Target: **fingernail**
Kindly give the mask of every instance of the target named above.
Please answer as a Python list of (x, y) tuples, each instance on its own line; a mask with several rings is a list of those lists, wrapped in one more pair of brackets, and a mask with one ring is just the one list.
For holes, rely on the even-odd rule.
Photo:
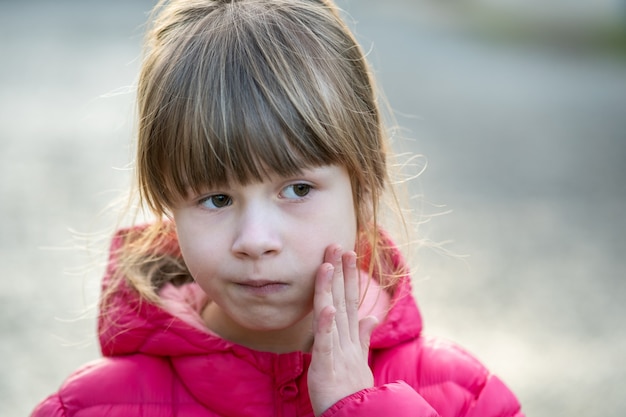
[(356, 267), (356, 254), (353, 252), (349, 252), (348, 261), (348, 266), (351, 267)]

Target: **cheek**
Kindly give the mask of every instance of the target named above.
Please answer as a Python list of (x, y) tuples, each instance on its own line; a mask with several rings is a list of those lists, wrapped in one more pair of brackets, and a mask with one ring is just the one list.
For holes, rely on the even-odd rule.
[(338, 230), (342, 240), (340, 243), (346, 250), (351, 250), (355, 249), (357, 234), (357, 219), (356, 210), (352, 198), (348, 198), (344, 202), (342, 209), (343, 215), (338, 218), (337, 230)]
[(199, 227), (191, 227), (182, 220), (176, 227), (179, 244), (183, 258), (188, 269), (194, 279), (201, 275), (203, 275), (208, 271), (205, 271), (207, 267), (213, 264), (214, 250), (209, 250), (213, 245), (200, 231)]
[(315, 232), (323, 243), (324, 249), (331, 244), (339, 244), (346, 250), (351, 250), (355, 249), (357, 234), (357, 230), (356, 217), (351, 205), (345, 205), (345, 207), (337, 207), (337, 210), (333, 212), (331, 211), (325, 219), (321, 219), (314, 228)]

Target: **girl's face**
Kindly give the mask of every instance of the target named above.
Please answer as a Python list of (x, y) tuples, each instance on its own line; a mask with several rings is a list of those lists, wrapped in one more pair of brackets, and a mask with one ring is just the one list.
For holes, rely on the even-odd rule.
[(208, 327), (227, 339), (241, 344), (266, 350), (278, 350), (267, 345), (301, 341), (310, 336), (315, 274), (323, 261), (324, 251), (330, 244), (337, 243), (345, 250), (354, 250), (356, 241), (357, 223), (349, 173), (342, 167), (332, 165), (305, 170), (292, 177), (271, 176), (265, 181), (246, 185), (230, 184), (192, 195), (172, 209), (182, 254), (192, 276), (212, 301), (202, 314)]

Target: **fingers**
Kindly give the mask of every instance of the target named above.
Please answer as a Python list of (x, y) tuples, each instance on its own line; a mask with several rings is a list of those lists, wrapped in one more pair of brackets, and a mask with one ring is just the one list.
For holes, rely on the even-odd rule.
[[(316, 328), (322, 324), (320, 315), (326, 306), (334, 306), (334, 320), (338, 334), (337, 342), (342, 345), (360, 343), (359, 329), (358, 309), (360, 296), (359, 291), (359, 274), (356, 262), (356, 254), (352, 251), (344, 253), (339, 245), (331, 245), (326, 251), (324, 259), (325, 263), (320, 267), (316, 284), (316, 290), (314, 302), (315, 315), (317, 319)], [(325, 326), (330, 324), (324, 321)]]
[(358, 310), (360, 297), (359, 288), (359, 273), (356, 264), (356, 254), (351, 251), (342, 255), (343, 285), (344, 293), (342, 300), (344, 304), (346, 322), (343, 324), (346, 326), (345, 330), (350, 337), (352, 342), (359, 342), (359, 329), (358, 325), (359, 321), (358, 314)]
[(333, 344), (334, 346), (332, 333), (335, 328), (335, 318), (336, 310), (333, 304), (332, 289), (332, 284), (334, 269), (331, 264), (326, 263), (321, 265), (316, 276), (314, 300), (314, 312), (313, 329), (315, 342), (313, 348), (318, 352), (325, 354), (332, 354)]
[(359, 322), (358, 313), (359, 295), (359, 273), (356, 263), (356, 255), (352, 251), (344, 253), (338, 245), (332, 245), (325, 251), (324, 262), (319, 268), (316, 276), (314, 300), (314, 339), (311, 362), (307, 378), (311, 403), (317, 416), (342, 398), (363, 389), (373, 387), (374, 381), (372, 372), (368, 365), (369, 344), (372, 333), (378, 322), (375, 317), (367, 317)]
[(370, 342), (373, 331), (379, 323), (378, 319), (374, 316), (367, 316), (359, 322), (359, 337), (363, 354), (367, 357), (369, 350)]
[(344, 273), (342, 263), (342, 250), (340, 246), (333, 245), (326, 250), (326, 262), (329, 262), (333, 266), (332, 287), (332, 296), (333, 304), (338, 312), (335, 318), (338, 322), (337, 323), (339, 331), (343, 331), (347, 326), (346, 317), (345, 318), (347, 304), (345, 299), (344, 278)]

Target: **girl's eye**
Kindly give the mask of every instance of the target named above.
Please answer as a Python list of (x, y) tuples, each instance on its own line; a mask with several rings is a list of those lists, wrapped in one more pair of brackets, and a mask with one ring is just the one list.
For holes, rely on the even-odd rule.
[(228, 195), (222, 194), (217, 194), (205, 198), (200, 201), (200, 205), (210, 209), (217, 209), (222, 208), (228, 206), (232, 204), (232, 199)]
[(311, 185), (302, 183), (297, 183), (299, 184), (295, 184), (288, 186), (282, 190), (282, 197), (289, 199), (296, 199), (304, 197), (308, 195), (312, 187)]

